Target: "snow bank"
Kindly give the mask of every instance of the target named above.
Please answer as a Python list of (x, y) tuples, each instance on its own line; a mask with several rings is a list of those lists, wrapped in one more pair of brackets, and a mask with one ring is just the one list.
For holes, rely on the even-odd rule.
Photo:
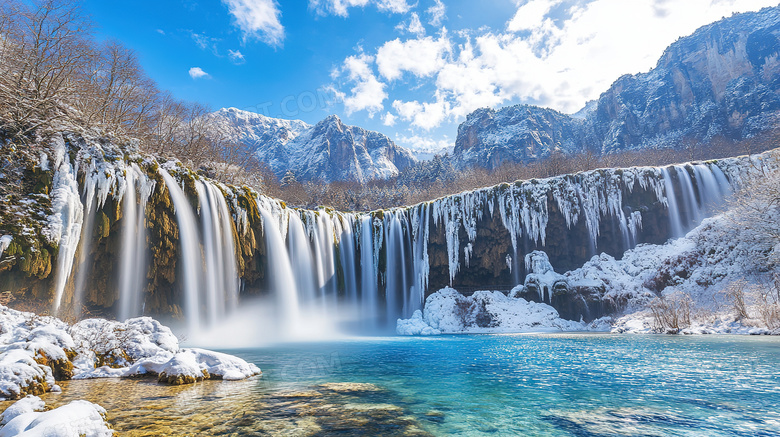
[(148, 317), (140, 317), (121, 322), (98, 319), (88, 319), (71, 326), (54, 317), (43, 317), (0, 306), (0, 399), (18, 399), (28, 394), (40, 394), (57, 389), (56, 380), (110, 377), (126, 377), (149, 374), (160, 375), (159, 381), (169, 383), (187, 383), (199, 381), (205, 378), (232, 380), (242, 379), (262, 373), (258, 367), (234, 356), (200, 349), (180, 349), (178, 340), (169, 328)]
[(67, 331), (68, 325), (55, 318), (38, 316), (34, 314), (17, 311), (0, 306), (0, 399), (16, 399), (28, 394), (41, 394), (51, 390), (55, 385), (55, 374), (68, 379), (71, 375), (72, 367), (68, 357), (74, 355), (75, 344)]
[(239, 380), (262, 373), (258, 367), (239, 358), (230, 355), (199, 349), (179, 349), (178, 340), (169, 328), (148, 317), (140, 317), (121, 322), (93, 319), (84, 320), (73, 326), (72, 333), (80, 346), (75, 379), (86, 379), (108, 377), (127, 377), (151, 374), (158, 375), (161, 382), (176, 384), (191, 383), (205, 379)]
[(112, 436), (113, 432), (106, 421), (106, 410), (100, 406), (84, 400), (77, 400), (55, 409), (48, 411), (42, 411), (45, 407), (44, 403), (39, 397), (29, 396), (16, 402), (3, 413), (0, 431), (0, 437), (20, 436), (27, 437), (71, 437), (88, 436), (93, 437)]
[(587, 326), (583, 323), (568, 321), (560, 318), (558, 312), (547, 304), (526, 301), (525, 299), (508, 297), (498, 291), (478, 291), (469, 297), (464, 296), (448, 286), (427, 297), (424, 313), (416, 312), (411, 319), (398, 319), (397, 324), (397, 333), (401, 335), (434, 335), (442, 333), (492, 333), (570, 331), (586, 330)]

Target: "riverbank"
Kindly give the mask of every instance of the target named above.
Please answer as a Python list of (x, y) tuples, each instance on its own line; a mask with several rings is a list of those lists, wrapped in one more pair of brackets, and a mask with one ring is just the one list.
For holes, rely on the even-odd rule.
[(38, 396), (51, 392), (61, 392), (63, 381), (102, 378), (154, 378), (159, 384), (184, 385), (207, 380), (242, 380), (262, 373), (257, 366), (232, 355), (195, 348), (180, 348), (178, 339), (169, 328), (148, 317), (140, 317), (121, 322), (98, 319), (85, 319), (71, 326), (57, 318), (18, 311), (0, 305), (0, 400), (19, 400), (3, 418), (0, 435), (15, 435), (19, 432), (37, 427), (61, 430), (55, 435), (74, 435), (99, 433), (107, 412), (98, 405), (77, 402), (61, 407), (65, 410), (41, 412), (46, 408)]

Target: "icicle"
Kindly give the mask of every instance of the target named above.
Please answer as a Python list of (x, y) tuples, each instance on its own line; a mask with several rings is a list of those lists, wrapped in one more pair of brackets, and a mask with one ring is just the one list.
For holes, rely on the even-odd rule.
[(76, 173), (67, 156), (64, 140), (60, 137), (54, 141), (55, 163), (54, 167), (56, 170), (53, 178), (51, 194), (53, 214), (49, 218), (48, 226), (45, 231), (50, 241), (58, 245), (57, 264), (54, 283), (55, 290), (54, 294), (53, 313), (57, 314), (60, 308), (65, 288), (72, 271), (75, 258), (75, 253), (80, 239), (84, 210), (79, 194)]

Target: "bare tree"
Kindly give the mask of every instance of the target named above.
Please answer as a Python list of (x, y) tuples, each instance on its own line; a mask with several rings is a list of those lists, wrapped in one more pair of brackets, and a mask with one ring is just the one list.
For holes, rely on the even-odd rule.
[(0, 104), (5, 129), (23, 135), (43, 126), (50, 126), (70, 115), (70, 109), (67, 104), (75, 94), (77, 89), (75, 78), (90, 54), (88, 37), (91, 30), (89, 24), (84, 18), (77, 3), (69, 0), (34, 1), (31, 5), (17, 1), (6, 1), (0, 4), (0, 21), (4, 35), (0, 77)]

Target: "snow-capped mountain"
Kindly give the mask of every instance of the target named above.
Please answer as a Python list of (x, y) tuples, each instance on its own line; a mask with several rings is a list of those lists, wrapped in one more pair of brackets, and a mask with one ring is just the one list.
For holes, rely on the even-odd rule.
[(537, 107), (518, 105), (497, 110), (481, 109), (471, 113), (459, 128), (453, 157), (457, 166), (479, 165), (492, 168), (504, 161), (526, 162), (547, 156), (554, 150), (577, 151), (589, 146), (606, 154), (629, 149), (675, 147), (685, 138), (706, 141), (718, 135), (734, 139), (747, 138), (780, 122), (780, 7), (772, 7), (757, 12), (738, 14), (703, 27), (691, 35), (680, 39), (667, 48), (655, 67), (647, 73), (622, 76), (596, 101), (572, 116)]
[(298, 181), (318, 180), (327, 182), (342, 181), (356, 181), (362, 183), (377, 179), (384, 179), (397, 175), (399, 171), (414, 163), (416, 159), (409, 150), (397, 145), (383, 134), (344, 124), (337, 116), (332, 115), (313, 126), (298, 120), (281, 120), (234, 108), (224, 108), (214, 113), (232, 140), (244, 143), (252, 147), (259, 160), (268, 164), (280, 178), (289, 170), (293, 172)]

